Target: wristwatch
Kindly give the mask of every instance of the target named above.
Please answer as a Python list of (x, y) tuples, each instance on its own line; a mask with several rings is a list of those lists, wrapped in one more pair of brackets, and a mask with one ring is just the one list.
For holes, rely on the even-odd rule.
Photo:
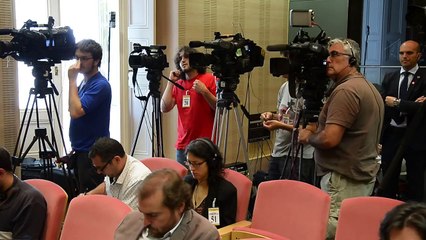
[(398, 107), (400, 103), (401, 99), (395, 98), (393, 102), (393, 106), (396, 107)]

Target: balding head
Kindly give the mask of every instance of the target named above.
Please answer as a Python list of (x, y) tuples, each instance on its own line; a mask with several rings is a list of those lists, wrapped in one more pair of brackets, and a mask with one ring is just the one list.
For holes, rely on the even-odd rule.
[(421, 57), (420, 46), (418, 42), (412, 40), (408, 40), (401, 44), (399, 54), (399, 59), (402, 67), (407, 71), (411, 69), (416, 66), (417, 62), (419, 61)]
[(184, 210), (187, 210), (191, 208), (191, 191), (190, 186), (186, 183), (182, 179), (177, 172), (171, 169), (162, 169), (152, 173), (145, 178), (141, 185), (139, 189), (139, 201), (143, 200), (151, 196), (157, 192), (162, 190), (163, 198), (163, 205), (167, 207), (171, 210), (175, 210), (176, 209), (184, 204)]

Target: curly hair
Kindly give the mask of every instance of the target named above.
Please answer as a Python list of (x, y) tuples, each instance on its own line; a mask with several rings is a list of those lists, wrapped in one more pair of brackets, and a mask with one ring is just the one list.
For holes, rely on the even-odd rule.
[[(176, 67), (179, 71), (183, 72), (183, 70), (180, 66), (180, 62), (182, 59), (182, 54), (184, 57), (188, 57), (190, 54), (195, 53), (199, 53), (198, 51), (188, 46), (184, 46), (182, 47), (181, 47), (175, 56), (174, 61)], [(194, 69), (200, 74), (206, 73), (206, 67), (204, 66), (192, 66), (191, 63), (189, 63), (191, 67), (192, 68)], [(182, 74), (181, 79), (184, 79), (185, 81), (186, 77), (185, 74)]]

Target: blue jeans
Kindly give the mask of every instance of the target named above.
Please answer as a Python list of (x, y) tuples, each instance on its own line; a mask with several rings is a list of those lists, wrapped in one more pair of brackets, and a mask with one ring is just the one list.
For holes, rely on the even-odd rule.
[(181, 149), (183, 150), (177, 149), (176, 152), (176, 160), (181, 164), (186, 167), (188, 167), (185, 164), (186, 159), (185, 150)]

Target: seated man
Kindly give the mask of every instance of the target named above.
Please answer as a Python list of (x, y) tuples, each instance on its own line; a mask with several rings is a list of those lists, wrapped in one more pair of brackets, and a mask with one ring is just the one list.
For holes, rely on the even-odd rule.
[(104, 182), (99, 185), (94, 189), (88, 192), (87, 194), (102, 194), (112, 196), (122, 201), (128, 205), (134, 210), (137, 210), (137, 204), (136, 191), (139, 185), (151, 172), (143, 163), (131, 156), (126, 154), (121, 144), (117, 140), (105, 137), (97, 140), (91, 148), (89, 155), (93, 165), (98, 173), (106, 175), (105, 176)]
[(141, 185), (138, 195), (139, 201), (139, 212), (137, 211), (130, 213), (119, 226), (115, 233), (115, 239), (119, 240), (126, 239), (134, 240), (141, 239), (169, 239), (190, 240), (194, 239), (201, 240), (209, 240), (220, 239), (219, 234), (215, 226), (211, 224), (208, 220), (191, 209), (191, 189), (174, 170), (166, 169), (161, 169), (150, 174)]
[(0, 146), (0, 239), (41, 239), (43, 233), (43, 229), (46, 217), (46, 202), (42, 194), (37, 190), (28, 184), (22, 181), (12, 173), (12, 164), (9, 152), (4, 148)]

